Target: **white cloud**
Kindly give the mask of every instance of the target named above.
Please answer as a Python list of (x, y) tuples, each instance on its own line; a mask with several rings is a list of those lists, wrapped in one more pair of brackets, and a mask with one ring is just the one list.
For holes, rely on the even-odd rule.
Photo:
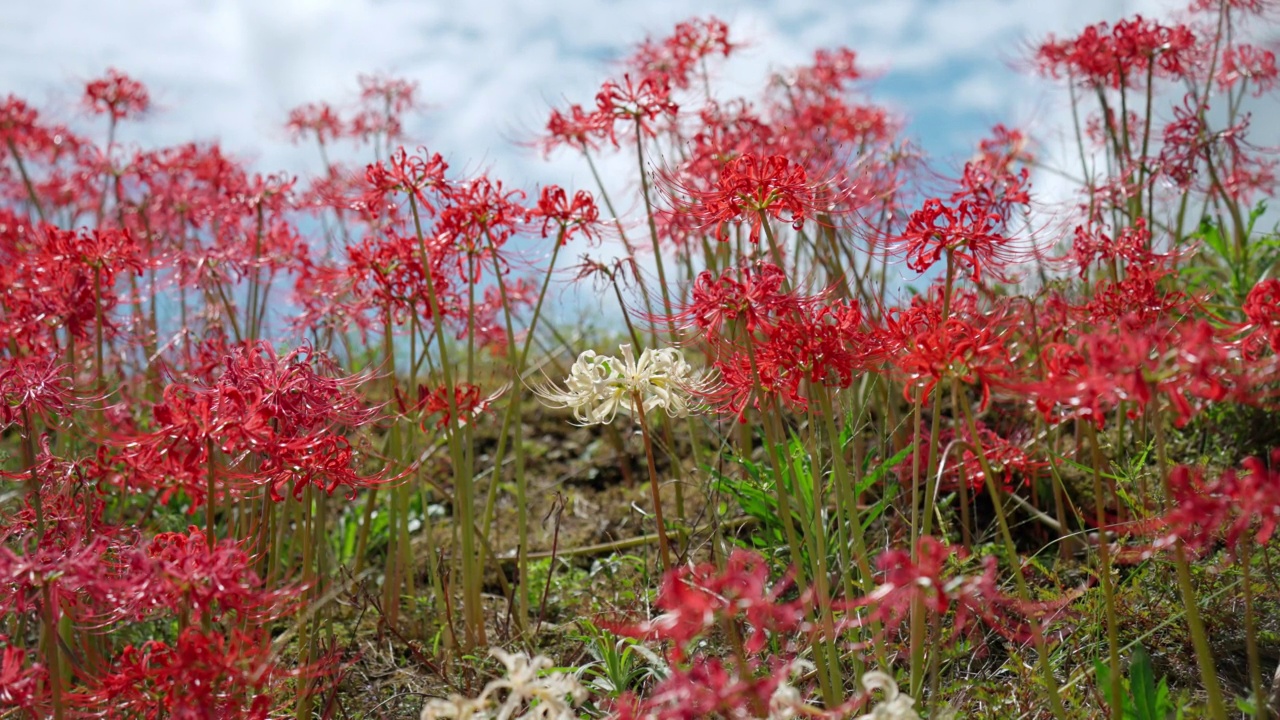
[[(313, 169), (312, 153), (287, 146), (279, 127), (288, 109), (308, 100), (348, 98), (359, 72), (389, 71), (421, 82), (423, 98), (436, 109), (419, 128), (431, 146), (445, 149), (456, 163), (486, 163), (524, 183), (536, 179), (536, 164), (510, 143), (513, 135), (541, 127), (548, 107), (566, 97), (587, 102), (609, 68), (600, 61), (617, 57), (647, 32), (660, 34), (691, 13), (719, 15), (733, 24), (735, 33), (754, 42), (724, 81), (731, 89), (749, 93), (759, 86), (764, 69), (802, 62), (816, 47), (847, 44), (859, 50), (868, 63), (902, 72), (944, 72), (961, 61), (980, 61), (1049, 14), (1041, 6), (1062, 6), (1064, 14), (1084, 10), (1081, 3), (1023, 3), (975, 0), (925, 6), (925, 2), (835, 3), (818, 0), (771, 4), (748, 4), (719, 0), (692, 6), (682, 0), (560, 3), (482, 0), (461, 5), (400, 0), (287, 0), (265, 3), (254, 0), (132, 0), (110, 3), (4, 0), (7, 21), (0, 29), (0, 40), (8, 50), (0, 59), (0, 83), (64, 113), (74, 108), (78, 83), (113, 65), (147, 81), (165, 109), (135, 135), (158, 143), (219, 136), (232, 151), (257, 156), (265, 168)], [(969, 84), (989, 90), (998, 80), (969, 79)], [(983, 109), (996, 109), (1000, 100), (988, 95), (981, 100)]]
[[(314, 172), (319, 164), (313, 149), (290, 146), (281, 128), (288, 109), (307, 101), (351, 99), (359, 73), (384, 72), (416, 80), (430, 111), (408, 129), (464, 170), (489, 168), (512, 184), (529, 187), (542, 182), (591, 187), (590, 174), (575, 158), (560, 153), (547, 161), (514, 142), (542, 129), (549, 108), (569, 101), (589, 103), (613, 61), (647, 33), (660, 35), (688, 16), (714, 14), (730, 23), (734, 35), (751, 43), (727, 69), (721, 84), (730, 93), (753, 95), (769, 70), (804, 62), (816, 48), (849, 45), (867, 66), (885, 71), (875, 86), (888, 103), (919, 119), (927, 149), (962, 154), (995, 121), (1010, 121), (1052, 133), (1067, 123), (1060, 91), (1020, 75), (1012, 66), (1029, 45), (1050, 32), (1068, 36), (1086, 24), (1138, 12), (1157, 15), (1184, 4), (1181, 0), (883, 0), (879, 2), (688, 0), (619, 0), (614, 2), (510, 0), (431, 1), (405, 0), (127, 0), (93, 3), (76, 0), (1, 0), (0, 85), (63, 117), (75, 111), (80, 83), (113, 65), (147, 82), (163, 110), (124, 137), (156, 145), (219, 137), (230, 152), (254, 159), (260, 171)], [(625, 156), (602, 163), (609, 178), (635, 176), (631, 159)]]

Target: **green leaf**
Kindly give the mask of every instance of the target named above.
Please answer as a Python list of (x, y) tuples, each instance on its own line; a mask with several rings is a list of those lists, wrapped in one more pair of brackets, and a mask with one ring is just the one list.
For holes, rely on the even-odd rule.
[(1256, 222), (1260, 218), (1266, 213), (1266, 204), (1264, 200), (1260, 200), (1254, 208), (1250, 211), (1249, 220), (1247, 224), (1246, 235), (1252, 235)]
[(902, 462), (912, 451), (914, 443), (905, 447), (893, 456), (879, 465), (869, 473), (865, 475), (861, 483), (858, 484), (857, 491), (861, 493), (877, 484), (887, 471), (895, 467)]
[[(1154, 678), (1154, 672), (1150, 657), (1142, 646), (1138, 645), (1132, 653), (1129, 671), (1130, 677), (1130, 693), (1133, 699), (1134, 717), (1138, 720), (1165, 720), (1166, 713), (1160, 702), (1160, 694)], [(1167, 703), (1167, 687), (1164, 694)]]
[(1221, 258), (1229, 260), (1229, 254), (1226, 241), (1215, 222), (1208, 217), (1203, 217), (1199, 228), (1192, 236), (1201, 240), (1217, 254)]

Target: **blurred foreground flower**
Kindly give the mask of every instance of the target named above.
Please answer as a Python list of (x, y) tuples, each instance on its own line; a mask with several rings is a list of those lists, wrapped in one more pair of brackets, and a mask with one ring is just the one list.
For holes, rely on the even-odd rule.
[[(530, 657), (523, 653), (509, 653), (494, 647), (489, 653), (505, 664), (506, 677), (490, 681), (475, 699), (454, 695), (447, 699), (431, 699), (421, 713), (421, 720), (435, 720), (439, 718), (473, 719), (478, 720), (496, 718), (504, 720), (519, 718), (540, 718), (546, 720), (576, 720), (579, 714), (573, 709), (587, 698), (587, 691), (573, 675), (557, 672), (547, 672), (555, 665), (550, 659), (543, 656)], [(505, 698), (498, 698), (505, 690)]]
[(884, 693), (884, 699), (868, 713), (859, 716), (853, 720), (919, 720), (920, 717), (914, 709), (914, 700), (909, 696), (900, 692), (896, 681), (889, 675), (880, 671), (872, 670), (863, 675), (861, 682), (868, 696), (878, 690)]
[(553, 407), (571, 409), (576, 422), (583, 425), (610, 423), (619, 412), (628, 415), (637, 415), (637, 403), (645, 415), (660, 407), (672, 417), (684, 417), (697, 408), (691, 397), (707, 389), (708, 379), (706, 372), (696, 372), (685, 359), (681, 351), (673, 348), (646, 349), (636, 358), (630, 345), (624, 344), (620, 346), (621, 358), (599, 355), (591, 350), (583, 351), (571, 367), (563, 389), (554, 385), (544, 385), (534, 389), (536, 395), (546, 404)]

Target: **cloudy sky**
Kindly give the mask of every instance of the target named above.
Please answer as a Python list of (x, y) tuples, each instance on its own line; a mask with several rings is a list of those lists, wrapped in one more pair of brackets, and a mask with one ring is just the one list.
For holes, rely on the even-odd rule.
[[(877, 76), (870, 95), (908, 120), (907, 132), (931, 156), (938, 171), (959, 170), (979, 138), (996, 122), (1019, 125), (1043, 142), (1041, 157), (1074, 157), (1062, 140), (1070, 131), (1065, 92), (1020, 70), (1029, 47), (1051, 33), (1068, 37), (1091, 23), (1137, 14), (1169, 17), (1189, 0), (559, 0), (62, 0), (0, 0), (0, 93), (16, 92), (55, 117), (73, 117), (83, 82), (113, 66), (148, 83), (157, 110), (147, 122), (127, 129), (121, 139), (152, 145), (216, 139), (262, 172), (286, 171), (305, 176), (321, 169), (314, 147), (292, 147), (281, 127), (290, 108), (319, 99), (340, 105), (353, 100), (361, 73), (385, 73), (417, 81), (428, 111), (409, 122), (407, 132), (462, 172), (488, 170), (510, 185), (530, 188), (546, 183), (594, 189), (588, 169), (567, 153), (547, 160), (520, 143), (536, 136), (551, 109), (575, 101), (588, 104), (616, 61), (646, 35), (662, 36), (688, 17), (714, 15), (730, 23), (732, 39), (748, 44), (721, 73), (723, 94), (755, 96), (770, 71), (805, 63), (817, 48), (851, 47)], [(1066, 182), (1044, 173), (1035, 180), (1043, 196), (1070, 193)], [(634, 167), (623, 158), (605, 167), (606, 176), (634, 177)], [(1280, 144), (1280, 123), (1263, 123), (1255, 116), (1254, 131), (1266, 129), (1272, 143)]]
[(769, 71), (805, 62), (817, 48), (846, 45), (858, 51), (865, 66), (882, 71), (873, 95), (911, 119), (909, 130), (934, 157), (962, 156), (993, 122), (1053, 123), (1055, 92), (1013, 69), (1029, 44), (1049, 32), (1070, 33), (1091, 22), (1182, 5), (1164, 0), (873, 0), (757, 2), (726, 0), (616, 0), (612, 2), (525, 0), (165, 0), (0, 0), (5, 20), (0, 26), (0, 92), (16, 92), (56, 115), (74, 112), (80, 83), (112, 65), (147, 82), (161, 110), (128, 138), (151, 144), (215, 138), (265, 171), (310, 172), (319, 166), (312, 149), (291, 147), (280, 127), (289, 109), (310, 100), (350, 100), (358, 73), (385, 72), (416, 80), (430, 109), (408, 129), (460, 168), (489, 168), (515, 185), (585, 180), (572, 158), (553, 158), (550, 164), (516, 144), (543, 126), (549, 108), (569, 101), (588, 102), (615, 60), (646, 34), (660, 35), (688, 16), (713, 14), (730, 23), (733, 36), (751, 44), (726, 70), (725, 87), (751, 96)]

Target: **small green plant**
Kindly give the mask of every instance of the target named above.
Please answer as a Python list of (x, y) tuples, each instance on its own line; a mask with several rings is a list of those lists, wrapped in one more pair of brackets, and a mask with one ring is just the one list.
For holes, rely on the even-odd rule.
[(661, 680), (665, 675), (665, 665), (659, 657), (634, 638), (617, 636), (607, 630), (598, 627), (588, 620), (580, 620), (577, 625), (583, 633), (578, 636), (586, 645), (594, 660), (578, 668), (585, 684), (595, 692), (616, 698), (626, 691), (639, 689), (645, 682)]
[[(1119, 700), (1124, 720), (1164, 720), (1183, 717), (1182, 709), (1172, 699), (1165, 678), (1156, 681), (1151, 658), (1142, 646), (1138, 645), (1132, 652), (1127, 680), (1123, 681), (1124, 692)], [(1095, 666), (1099, 687), (1104, 689), (1110, 686), (1110, 669), (1104, 661), (1096, 660)]]

